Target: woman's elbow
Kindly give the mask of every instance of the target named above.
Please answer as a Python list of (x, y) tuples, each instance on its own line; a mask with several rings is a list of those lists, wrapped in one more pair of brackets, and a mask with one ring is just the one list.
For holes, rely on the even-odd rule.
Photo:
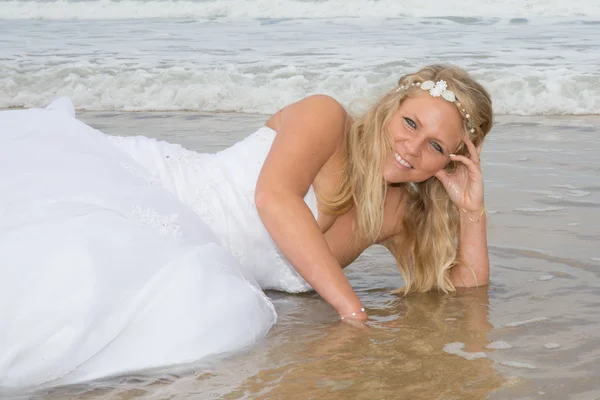
[(276, 190), (269, 188), (265, 188), (257, 187), (256, 191), (255, 189), (254, 200), (255, 206), (259, 215), (263, 216), (267, 212), (271, 213), (276, 210), (280, 208), (280, 206), (284, 204), (290, 196), (290, 195), (280, 190)]

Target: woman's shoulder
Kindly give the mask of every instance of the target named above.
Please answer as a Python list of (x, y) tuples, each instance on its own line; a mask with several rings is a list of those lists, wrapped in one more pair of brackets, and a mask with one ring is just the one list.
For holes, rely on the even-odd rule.
[(333, 113), (342, 115), (346, 116), (347, 114), (346, 110), (342, 104), (338, 100), (331, 96), (324, 94), (313, 94), (302, 99), (290, 105), (286, 108), (294, 107), (295, 108), (307, 108), (311, 109), (318, 110), (324, 113)]
[(351, 121), (349, 114), (341, 103), (331, 96), (322, 94), (316, 94), (304, 98), (281, 109), (271, 116), (266, 123), (267, 126), (279, 133), (283, 131), (302, 131), (303, 134), (313, 132), (318, 135), (336, 136), (343, 137), (349, 128)]

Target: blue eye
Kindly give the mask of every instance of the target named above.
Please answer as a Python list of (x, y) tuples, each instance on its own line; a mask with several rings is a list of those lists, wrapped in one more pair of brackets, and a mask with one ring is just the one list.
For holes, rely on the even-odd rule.
[(416, 123), (411, 119), (407, 117), (404, 117), (405, 120), (407, 124), (408, 124), (414, 129), (416, 129)]
[(439, 144), (435, 142), (431, 142), (432, 146), (439, 152), (443, 154), (443, 149)]

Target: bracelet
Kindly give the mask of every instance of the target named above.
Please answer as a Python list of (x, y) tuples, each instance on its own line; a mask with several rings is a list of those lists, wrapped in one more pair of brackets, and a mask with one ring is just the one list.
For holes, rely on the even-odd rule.
[[(341, 316), (340, 319), (343, 320), (344, 320), (349, 317), (355, 317), (357, 316), (357, 312), (353, 312), (349, 315), (345, 316)], [(363, 313), (365, 312), (365, 308), (364, 307), (360, 309), (359, 312)]]
[(468, 211), (463, 208), (461, 209), (467, 216), (467, 217), (471, 223), (479, 223), (481, 219), (481, 218), (486, 212), (486, 211), (485, 207), (483, 207), (477, 219), (478, 220), (474, 220), (469, 216)]

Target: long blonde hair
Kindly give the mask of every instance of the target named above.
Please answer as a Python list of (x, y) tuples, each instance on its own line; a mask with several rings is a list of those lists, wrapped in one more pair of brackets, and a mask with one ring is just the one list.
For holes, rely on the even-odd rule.
[[(383, 177), (383, 167), (386, 156), (393, 148), (393, 141), (386, 128), (392, 116), (405, 99), (415, 95), (420, 89), (411, 85), (429, 80), (434, 81), (444, 80), (460, 102), (460, 112), (463, 117), (465, 130), (475, 146), (479, 146), (494, 124), (491, 100), (486, 90), (463, 70), (457, 67), (445, 65), (429, 65), (413, 74), (403, 75), (397, 84), (412, 89), (397, 91), (393, 89), (388, 92), (362, 116), (355, 119), (345, 140), (341, 178), (333, 196), (329, 198), (318, 197), (323, 211), (336, 215), (343, 214), (354, 206), (356, 210), (355, 226), (359, 237), (375, 242), (383, 227), (384, 205), (388, 186)], [(461, 263), (457, 258), (459, 227), (458, 212), (438, 178), (432, 177), (424, 182), (404, 184), (408, 196), (407, 207), (403, 223), (404, 231), (401, 238), (395, 237), (390, 247), (405, 281), (404, 293), (421, 292), (437, 289), (446, 292), (455, 290), (450, 277), (450, 269)], [(467, 148), (461, 143), (455, 154), (468, 155)], [(470, 132), (465, 115), (469, 113), (475, 132)], [(446, 170), (450, 171), (454, 168), (451, 162)]]

